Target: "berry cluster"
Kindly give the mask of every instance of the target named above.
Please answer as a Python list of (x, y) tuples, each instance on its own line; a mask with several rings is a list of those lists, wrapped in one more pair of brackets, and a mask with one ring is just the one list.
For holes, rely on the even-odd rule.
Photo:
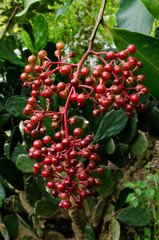
[[(53, 198), (58, 196), (62, 199), (58, 207), (67, 208), (71, 208), (71, 196), (75, 201), (75, 207), (82, 208), (82, 200), (92, 195), (92, 187), (96, 187), (101, 184), (100, 180), (92, 177), (91, 173), (95, 172), (102, 173), (104, 170), (100, 163), (100, 158), (96, 152), (100, 147), (98, 144), (92, 145), (93, 137), (88, 134), (85, 139), (81, 139), (82, 129), (76, 127), (73, 131), (73, 137), (69, 133), (68, 123), (75, 126), (78, 120), (74, 117), (68, 118), (68, 110), (70, 102), (77, 104), (77, 108), (82, 109), (87, 99), (92, 100), (94, 106), (93, 115), (95, 118), (102, 113), (106, 113), (112, 104), (115, 110), (123, 108), (126, 112), (128, 118), (132, 118), (135, 114), (135, 110), (141, 112), (145, 110), (145, 105), (140, 102), (140, 94), (147, 94), (148, 90), (143, 84), (145, 80), (144, 74), (134, 75), (135, 70), (142, 68), (143, 64), (131, 55), (129, 55), (135, 53), (136, 49), (134, 45), (129, 45), (126, 50), (116, 53), (112, 51), (98, 53), (90, 50), (88, 54), (92, 54), (103, 60), (103, 65), (96, 65), (92, 73), (88, 67), (82, 67), (85, 57), (85, 55), (78, 64), (71, 64), (63, 61), (76, 55), (72, 50), (67, 57), (62, 58), (61, 54), (64, 47), (63, 43), (59, 42), (56, 46), (55, 56), (58, 58), (57, 62), (53, 62), (48, 58), (45, 50), (41, 50), (38, 54), (38, 58), (42, 61), (42, 66), (38, 65), (36, 57), (32, 55), (27, 58), (29, 63), (25, 68), (25, 72), (20, 75), (24, 88), (32, 87), (31, 95), (26, 106), (23, 111), (24, 115), (31, 115), (30, 120), (24, 120), (25, 132), (37, 138), (40, 133), (45, 135), (42, 140), (35, 140), (32, 147), (29, 151), (29, 157), (37, 160), (33, 170), (35, 174), (41, 174), (43, 178), (47, 179), (47, 186), (51, 191)], [(58, 111), (53, 111), (53, 94), (58, 94), (60, 98), (65, 99), (65, 106), (60, 106)], [(53, 137), (49, 135), (43, 121), (46, 116), (52, 119), (51, 127), (58, 130)], [(58, 82), (56, 85), (51, 76), (57, 72), (68, 77), (65, 78), (71, 80), (64, 82)], [(46, 109), (43, 109), (39, 104), (39, 96), (46, 100)], [(80, 161), (81, 157), (87, 160), (84, 164)], [(106, 60), (102, 57), (105, 55)]]

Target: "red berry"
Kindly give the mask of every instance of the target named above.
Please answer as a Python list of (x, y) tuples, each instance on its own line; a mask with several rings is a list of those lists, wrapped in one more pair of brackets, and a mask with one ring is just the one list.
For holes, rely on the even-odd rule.
[(73, 132), (74, 135), (78, 137), (82, 135), (82, 129), (80, 128), (75, 128)]
[(60, 73), (64, 75), (68, 75), (70, 73), (71, 69), (72, 68), (68, 65), (63, 66), (60, 70)]
[(89, 73), (90, 72), (88, 68), (86, 67), (85, 67), (81, 69), (81, 75), (83, 76), (87, 76)]
[(43, 139), (43, 143), (46, 144), (50, 144), (51, 142), (52, 141), (50, 136), (48, 135), (46, 136), (44, 136)]
[(113, 51), (109, 51), (107, 54), (107, 59), (111, 60), (115, 58), (115, 53)]
[(33, 143), (33, 147), (37, 149), (41, 149), (43, 144), (42, 145), (42, 141), (40, 140), (35, 140)]
[(45, 59), (45, 56), (47, 56), (47, 52), (45, 50), (41, 50), (40, 52), (39, 50), (38, 57), (41, 59)]
[(131, 44), (127, 47), (128, 52), (131, 54), (135, 53), (136, 49), (135, 45)]
[(77, 102), (81, 103), (85, 103), (86, 101), (86, 95), (82, 94), (78, 94), (77, 97)]
[(133, 104), (137, 104), (138, 103), (140, 99), (138, 95), (137, 94), (133, 94), (131, 95), (130, 96), (130, 100)]
[(106, 90), (106, 89), (105, 85), (101, 84), (97, 85), (95, 89), (96, 93), (101, 94), (105, 92)]
[(63, 42), (59, 42), (56, 44), (56, 48), (59, 50), (63, 49), (64, 47), (64, 43)]

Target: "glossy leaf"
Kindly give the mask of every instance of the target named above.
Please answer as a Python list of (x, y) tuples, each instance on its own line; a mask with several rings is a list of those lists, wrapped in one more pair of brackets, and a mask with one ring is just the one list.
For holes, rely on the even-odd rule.
[(116, 15), (117, 23), (117, 27), (129, 30), (131, 31), (143, 33), (149, 35), (150, 32), (153, 24), (154, 20), (153, 16), (151, 15), (145, 7), (140, 1), (140, 0), (125, 0), (121, 1), (120, 7)]
[(34, 21), (33, 27), (33, 31), (35, 42), (35, 47), (37, 51), (44, 49), (44, 47), (45, 47), (47, 43), (48, 33), (48, 26), (46, 18), (43, 14), (39, 14), (35, 16)]
[(107, 26), (106, 29), (111, 32), (112, 35), (114, 39), (115, 44), (117, 47), (119, 51), (126, 49), (129, 44), (134, 44), (136, 47), (136, 52), (134, 55), (138, 60), (143, 62), (144, 67), (138, 71), (146, 76), (146, 80), (144, 83), (145, 86), (148, 87), (150, 93), (155, 99), (159, 101), (159, 96), (158, 92), (159, 86), (159, 80), (158, 82), (159, 76), (159, 60), (158, 56), (159, 52), (159, 39), (144, 35), (139, 33), (133, 32), (128, 31), (123, 29), (111, 28)]
[(52, 216), (57, 210), (58, 212), (58, 207), (56, 203), (55, 205), (52, 201), (46, 200), (41, 200), (37, 201), (35, 208), (35, 212), (38, 216), (42, 217), (46, 217), (48, 218)]
[(16, 55), (9, 47), (4, 41), (0, 40), (0, 58), (9, 62), (11, 62), (11, 63), (19, 66), (24, 67), (24, 64)]
[(12, 238), (16, 238), (18, 234), (18, 227), (19, 223), (18, 225), (18, 220), (16, 216), (14, 215), (5, 215), (5, 218), (4, 216), (3, 221), (8, 231), (12, 237)]
[(138, 156), (139, 156), (143, 155), (146, 151), (148, 146), (148, 142), (146, 136), (142, 133), (138, 133), (136, 140), (134, 141), (130, 147), (130, 151), (133, 155)]
[(23, 178), (23, 174), (17, 169), (15, 165), (12, 161), (5, 158), (1, 158), (3, 159), (0, 159), (0, 176), (1, 174), (3, 178), (14, 187), (19, 190), (23, 190), (24, 186)]
[(27, 156), (29, 155), (20, 154), (17, 158), (16, 163), (16, 167), (20, 170), (25, 173), (32, 173), (33, 171), (33, 165), (37, 162), (33, 159), (31, 159)]
[(114, 136), (115, 136), (121, 132), (124, 128), (126, 124), (128, 119), (127, 120), (126, 114), (124, 111), (120, 110), (116, 111), (117, 110), (112, 110), (105, 114), (105, 115), (102, 120), (97, 131), (95, 135), (94, 142), (101, 142), (102, 140), (106, 140)]
[(39, 0), (25, 0), (23, 1), (24, 7), (24, 11), (23, 9), (20, 13), (16, 14), (16, 17), (20, 17), (24, 15), (28, 10), (31, 5), (35, 3), (41, 1)]
[(139, 1), (143, 1), (142, 2), (148, 10), (155, 18), (159, 20), (159, 1), (157, 0), (150, 0), (152, 1), (146, 0), (141, 0)]
[(103, 198), (107, 198), (112, 195), (112, 194), (114, 190), (114, 183), (113, 176), (110, 169), (105, 167), (104, 165), (104, 173), (100, 174), (99, 173), (95, 173), (92, 175), (96, 178), (99, 178), (101, 180), (102, 184), (97, 188), (96, 189), (97, 193), (98, 191), (99, 196)]
[(118, 219), (116, 220), (118, 220), (124, 224), (131, 226), (138, 227), (142, 227), (148, 225), (150, 220), (149, 219), (148, 212), (144, 209), (143, 209), (140, 207), (136, 207), (136, 208), (131, 206), (127, 208), (126, 208), (119, 213), (116, 218)]
[(22, 32), (22, 40), (24, 45), (33, 53), (35, 52), (33, 51), (35, 51), (33, 46), (32, 43), (32, 42), (28, 33), (24, 30)]
[(88, 225), (86, 225), (85, 230), (85, 235), (87, 240), (95, 240), (95, 236), (92, 226)]
[(69, 6), (72, 2), (74, 0), (68, 0), (65, 6), (61, 7), (57, 12), (56, 14), (55, 21), (57, 21), (58, 17), (66, 12)]

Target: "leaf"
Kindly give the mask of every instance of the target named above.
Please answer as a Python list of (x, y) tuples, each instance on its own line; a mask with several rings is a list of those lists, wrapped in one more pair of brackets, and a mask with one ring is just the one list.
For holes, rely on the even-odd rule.
[(34, 48), (32, 44), (32, 42), (28, 33), (24, 30), (22, 32), (22, 40), (25, 46), (33, 53), (35, 52)]
[(14, 215), (5, 215), (5, 218), (4, 216), (3, 221), (10, 235), (14, 238), (16, 238), (18, 234), (18, 227), (19, 223), (18, 225), (18, 220), (16, 216)]
[(69, 6), (73, 1), (74, 0), (68, 0), (65, 6), (61, 7), (57, 12), (56, 14), (55, 21), (57, 21), (58, 17), (66, 12)]
[(117, 166), (119, 167), (123, 167), (126, 166), (129, 160), (128, 156), (129, 152), (129, 146), (128, 144), (120, 143), (116, 143), (116, 146), (115, 151), (112, 155), (108, 155), (109, 160)]
[(35, 3), (41, 1), (39, 0), (24, 0), (23, 2), (24, 6), (24, 10), (17, 14), (16, 13), (16, 17), (20, 17), (24, 15), (28, 10), (30, 6), (31, 5)]
[(24, 109), (27, 103), (27, 98), (22, 96), (14, 95), (10, 97), (9, 97), (6, 102), (5, 107), (6, 109), (10, 114), (11, 115), (15, 117), (24, 117), (23, 113), (23, 109)]
[(88, 225), (86, 225), (85, 228), (85, 235), (87, 240), (95, 240), (95, 237), (94, 232), (92, 226)]
[(20, 154), (24, 154), (27, 155), (28, 153), (28, 152), (21, 143), (17, 142), (17, 144), (12, 154), (11, 159), (14, 163), (16, 162), (18, 157)]
[(33, 31), (35, 42), (35, 47), (37, 51), (44, 49), (44, 47), (45, 47), (47, 43), (48, 33), (48, 26), (46, 18), (43, 14), (39, 14), (35, 16), (33, 26)]
[(136, 207), (136, 208), (131, 206), (127, 208), (126, 208), (123, 210), (116, 216), (117, 220), (118, 220), (124, 224), (131, 226), (138, 227), (142, 227), (148, 225), (150, 221), (147, 210), (145, 209), (140, 208), (142, 207)]
[(9, 146), (9, 158), (11, 158), (11, 156), (17, 144), (17, 142), (21, 142), (23, 141), (19, 127), (20, 126), (16, 126), (13, 130), (10, 137)]
[(36, 202), (39, 200), (40, 196), (40, 194), (37, 188), (35, 181), (33, 181), (29, 183), (26, 189), (27, 201), (32, 207), (34, 207)]
[(113, 139), (111, 137), (106, 143), (104, 148), (107, 154), (113, 154), (115, 150), (115, 144)]
[(135, 207), (136, 208), (139, 204), (139, 200), (136, 198), (134, 198), (131, 203), (133, 207)]
[(125, 0), (121, 1), (120, 7), (116, 15), (117, 23), (117, 27), (129, 30), (131, 31), (143, 33), (149, 35), (151, 31), (151, 30), (154, 20), (153, 16), (151, 15), (145, 7), (140, 1), (140, 0)]
[(101, 115), (97, 117), (93, 117), (92, 111), (93, 113), (94, 107), (93, 103), (89, 98), (84, 105), (83, 111), (83, 115), (89, 123), (90, 129), (95, 133), (96, 133), (103, 118), (102, 114), (99, 114)]
[(31, 159), (27, 156), (29, 155), (20, 154), (22, 155), (19, 155), (16, 161), (16, 167), (20, 170), (25, 173), (33, 173), (33, 165), (37, 162), (33, 159)]
[(125, 202), (127, 203), (132, 201), (134, 197), (134, 193), (132, 193), (128, 194), (128, 195)]
[(41, 200), (37, 201), (37, 202), (35, 206), (35, 212), (38, 216), (43, 217), (49, 218), (50, 217), (57, 211), (58, 211), (58, 206), (51, 201), (49, 200)]
[(4, 188), (1, 182), (0, 183), (0, 197), (1, 199), (5, 199), (6, 197), (5, 189)]
[(24, 67), (24, 64), (16, 55), (3, 40), (0, 40), (0, 58), (9, 62), (13, 64), (17, 65), (21, 67)]
[(125, 188), (121, 190), (115, 204), (115, 211), (117, 211), (121, 209), (122, 207), (123, 209), (126, 204), (126, 200), (129, 195), (132, 194), (132, 190), (128, 189), (129, 188)]
[(9, 115), (11, 114), (9, 114), (5, 113), (7, 114), (2, 114), (0, 117), (0, 125), (2, 128), (6, 126), (7, 125), (9, 121), (11, 116)]
[(143, 69), (140, 69), (140, 73), (144, 74), (146, 76), (146, 80), (144, 83), (145, 86), (148, 87), (150, 93), (155, 99), (159, 101), (159, 96), (158, 92), (159, 84), (158, 80), (159, 78), (159, 57), (158, 59), (159, 51), (159, 39), (144, 35), (139, 33), (133, 32), (128, 31), (123, 29), (113, 28), (106, 26), (105, 28), (111, 33), (114, 39), (115, 44), (117, 47), (119, 51), (126, 49), (129, 44), (134, 44), (136, 47), (136, 53), (133, 55), (140, 61), (142, 61), (144, 66)]
[(132, 119), (128, 119), (127, 123), (125, 127), (121, 133), (120, 133), (119, 137), (121, 142), (129, 144), (131, 143), (137, 132), (137, 116), (135, 115)]
[(138, 133), (137, 137), (134, 142), (130, 145), (130, 151), (133, 155), (138, 156), (139, 156), (143, 155), (146, 151), (148, 146), (148, 142), (146, 137), (145, 134), (141, 133)]
[(24, 186), (23, 178), (23, 174), (17, 169), (15, 165), (12, 161), (5, 158), (1, 158), (0, 161), (0, 176), (1, 174), (3, 178), (14, 187), (19, 190), (23, 190)]
[(120, 238), (120, 226), (119, 222), (115, 219), (114, 219), (111, 224), (111, 230), (112, 240), (119, 240)]
[(104, 211), (103, 216), (104, 223), (106, 223), (110, 221), (111, 220), (114, 213), (114, 209), (116, 209), (113, 207), (115, 206), (109, 203)]
[(118, 134), (123, 130), (126, 125), (128, 119), (126, 117), (126, 113), (122, 110), (114, 111), (116, 110), (112, 110), (106, 114), (103, 118), (95, 135), (94, 142), (101, 142), (102, 140), (106, 140), (112, 137), (117, 135)]
[(96, 188), (97, 193), (98, 191), (99, 196), (103, 198), (107, 198), (112, 195), (112, 194), (114, 190), (114, 183), (113, 176), (110, 169), (105, 167), (106, 166), (102, 166), (104, 167), (104, 173), (101, 174), (97, 173), (93, 173), (93, 175), (95, 178), (99, 178), (100, 179), (102, 183), (101, 184), (98, 188)]
[(157, 0), (150, 0), (152, 1), (146, 0), (141, 0), (139, 1), (143, 1), (142, 2), (148, 10), (155, 18), (159, 20), (159, 1)]

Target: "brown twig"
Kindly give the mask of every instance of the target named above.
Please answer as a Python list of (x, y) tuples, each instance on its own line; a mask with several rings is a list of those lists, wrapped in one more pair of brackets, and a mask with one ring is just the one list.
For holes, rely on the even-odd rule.
[(2, 41), (5, 35), (8, 30), (9, 27), (17, 12), (23, 5), (19, 5), (21, 6), (16, 6), (13, 11), (9, 19), (8, 20), (7, 24), (6, 25), (3, 33), (1, 37), (1, 39)]

